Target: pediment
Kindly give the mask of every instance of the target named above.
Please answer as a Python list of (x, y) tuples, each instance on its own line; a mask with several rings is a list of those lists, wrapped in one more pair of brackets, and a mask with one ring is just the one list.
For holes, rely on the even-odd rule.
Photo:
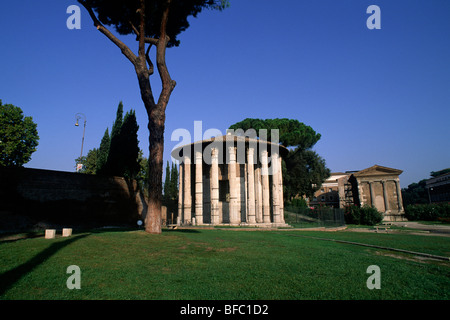
[(399, 175), (404, 171), (396, 169), (377, 165), (373, 166), (354, 173), (352, 174), (356, 177), (376, 176), (389, 175)]

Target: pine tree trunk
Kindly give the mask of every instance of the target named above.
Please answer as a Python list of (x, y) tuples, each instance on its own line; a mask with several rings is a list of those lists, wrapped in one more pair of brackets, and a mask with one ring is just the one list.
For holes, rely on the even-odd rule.
[(165, 108), (167, 104), (165, 105), (155, 103), (151, 89), (149, 79), (145, 72), (144, 66), (141, 68), (137, 67), (136, 71), (138, 78), (141, 93), (141, 97), (146, 109), (148, 117), (149, 143), (148, 174), (149, 200), (145, 223), (145, 228), (146, 232), (157, 234), (161, 233), (161, 216), (162, 194), (163, 153), (164, 149)]
[(150, 118), (148, 127), (150, 132), (149, 143), (149, 175), (148, 179), (149, 191), (149, 199), (145, 230), (150, 233), (154, 233), (158, 234), (161, 233), (161, 216), (162, 194), (162, 184), (163, 162), (164, 138), (164, 120), (158, 119)]

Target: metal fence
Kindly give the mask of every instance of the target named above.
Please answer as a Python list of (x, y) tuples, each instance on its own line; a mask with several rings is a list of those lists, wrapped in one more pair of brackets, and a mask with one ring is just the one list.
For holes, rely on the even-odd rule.
[(284, 208), (285, 217), (285, 221), (292, 226), (298, 228), (328, 227), (337, 227), (345, 225), (344, 210), (339, 208), (330, 208), (326, 207), (320, 208), (316, 208), (312, 209), (307, 207), (292, 207), (288, 206)]

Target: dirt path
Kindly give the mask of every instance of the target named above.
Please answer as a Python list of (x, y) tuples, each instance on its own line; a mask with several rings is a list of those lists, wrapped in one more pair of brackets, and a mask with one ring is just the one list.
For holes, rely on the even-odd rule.
[(448, 225), (427, 225), (416, 222), (410, 221), (406, 222), (393, 222), (392, 224), (399, 227), (402, 227), (415, 229), (423, 231), (427, 231), (431, 233), (436, 234), (436, 233), (450, 236), (450, 226)]

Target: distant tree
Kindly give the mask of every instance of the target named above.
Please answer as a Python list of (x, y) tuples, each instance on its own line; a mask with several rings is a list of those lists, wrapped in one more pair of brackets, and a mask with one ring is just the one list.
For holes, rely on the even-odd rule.
[[(142, 100), (148, 115), (149, 143), (149, 164), (148, 185), (150, 186), (148, 211), (146, 221), (146, 231), (150, 233), (161, 233), (161, 212), (163, 161), (165, 118), (165, 111), (176, 82), (171, 79), (166, 63), (166, 48), (179, 45), (178, 35), (189, 27), (188, 17), (195, 17), (204, 9), (214, 9), (221, 10), (228, 6), (228, 0), (185, 0), (181, 1), (161, 0), (114, 0), (78, 0), (87, 10), (96, 28), (119, 48), (124, 56), (132, 63), (137, 76)], [(151, 46), (156, 46), (156, 65), (161, 81), (162, 88), (159, 98), (155, 102), (150, 82), (150, 77), (154, 72), (154, 67), (149, 54)], [(123, 42), (110, 31), (105, 25), (114, 26), (117, 32), (121, 35), (135, 34), (138, 45), (138, 51), (137, 55)]]
[(165, 179), (164, 186), (164, 195), (163, 199), (168, 200), (177, 200), (178, 198), (178, 171), (177, 167), (173, 162), (171, 166), (167, 160), (166, 169)]
[(426, 180), (428, 179), (422, 179), (417, 183), (413, 183), (408, 185), (408, 187), (401, 190), (402, 194), (403, 204), (405, 208), (409, 205), (420, 204), (427, 204), (429, 203), (429, 199), (428, 194), (426, 187)]
[(94, 174), (96, 174), (97, 166), (97, 159), (99, 151), (99, 149), (96, 148), (89, 150), (87, 156), (82, 156), (80, 160), (80, 157), (75, 160), (76, 164), (77, 164), (81, 163), (83, 166), (79, 173)]
[(171, 187), (169, 191), (172, 198), (172, 199), (177, 200), (178, 198), (178, 178), (179, 176), (177, 166), (175, 163), (172, 163), (171, 174), (171, 178), (170, 176), (171, 182)]
[(271, 141), (271, 130), (278, 129), (279, 140), (280, 144), (286, 147), (290, 147), (288, 155), (282, 159), (284, 194), (284, 200), (290, 200), (296, 196), (303, 196), (312, 197), (314, 193), (330, 175), (330, 171), (326, 166), (325, 160), (319, 156), (316, 152), (310, 150), (316, 143), (321, 138), (321, 134), (315, 132), (311, 127), (294, 119), (254, 119), (248, 118), (229, 127), (234, 130), (242, 129), (244, 132), (250, 129), (254, 129), (259, 137), (261, 129), (267, 129), (267, 139)]
[(96, 170), (96, 174), (100, 174), (101, 175), (106, 174), (106, 163), (107, 163), (110, 146), (110, 137), (108, 128), (106, 128), (104, 135), (101, 141), (97, 156)]
[(168, 160), (166, 166), (165, 181), (163, 187), (164, 194), (163, 195), (163, 203), (167, 208), (169, 214), (175, 213), (176, 216), (178, 204), (178, 171), (175, 164), (170, 165)]
[(446, 173), (449, 173), (450, 172), (450, 168), (445, 168), (447, 169), (443, 169), (435, 172), (436, 171), (432, 171), (430, 174), (430, 176), (435, 177), (442, 175)]
[(330, 175), (330, 170), (326, 166), (325, 160), (322, 158), (315, 152), (311, 150), (293, 150), (295, 151), (290, 151), (285, 160), (286, 165), (283, 172), (284, 192), (284, 196), (286, 200), (291, 200), (297, 195), (311, 198), (317, 190), (319, 190), (322, 184)]
[(171, 169), (169, 165), (169, 161), (168, 160), (166, 166), (165, 181), (163, 187), (163, 193), (164, 191), (163, 198), (163, 202), (168, 200), (169, 198), (170, 200), (171, 178)]
[[(409, 205), (422, 204), (428, 204), (430, 201), (428, 191), (426, 187), (426, 181), (429, 179), (423, 179), (418, 182), (412, 183), (406, 188), (402, 188), (401, 192), (402, 192), (403, 203), (405, 208)], [(430, 172), (430, 176), (434, 178), (447, 173), (450, 172), (450, 168), (446, 168), (438, 171), (434, 171)]]
[(11, 104), (3, 104), (0, 99), (0, 166), (15, 167), (20, 167), (31, 160), (31, 154), (36, 151), (39, 138), (37, 130), (37, 124), (33, 122), (32, 117), (24, 117), (23, 112), (20, 108)]
[[(110, 139), (106, 132), (102, 141), (105, 147), (102, 149), (101, 156), (99, 174), (105, 175), (125, 177), (132, 179), (135, 179), (140, 170), (139, 157), (139, 150), (138, 130), (139, 128), (134, 110), (130, 110), (123, 117), (123, 104), (121, 101), (117, 108), (115, 121), (113, 122)], [(106, 162), (104, 162), (105, 157), (103, 152), (107, 152)]]

